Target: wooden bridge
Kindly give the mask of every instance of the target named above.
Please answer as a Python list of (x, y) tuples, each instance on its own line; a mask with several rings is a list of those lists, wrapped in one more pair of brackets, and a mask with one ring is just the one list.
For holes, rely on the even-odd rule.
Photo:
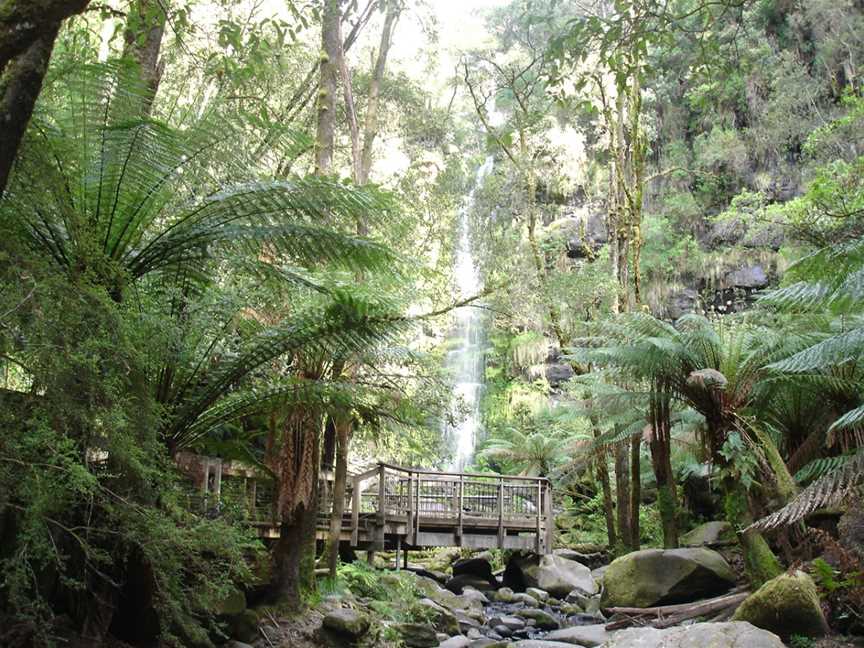
[[(349, 476), (346, 490), (341, 541), (355, 548), (374, 550), (452, 547), (523, 549), (544, 553), (551, 552), (553, 524), (551, 483), (543, 478), (464, 473), (435, 472), (380, 463), (369, 470)], [(213, 458), (197, 457), (196, 486), (199, 496), (220, 510), (233, 506), (244, 509), (249, 523), (257, 527), (262, 538), (277, 538), (280, 530), (273, 520), (272, 483), (247, 467)], [(332, 481), (322, 480), (319, 499), (318, 538), (327, 538), (332, 507)]]

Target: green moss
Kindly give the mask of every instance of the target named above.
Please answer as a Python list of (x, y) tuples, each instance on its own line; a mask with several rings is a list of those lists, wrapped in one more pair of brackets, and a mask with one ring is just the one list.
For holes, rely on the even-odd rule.
[[(753, 585), (758, 586), (780, 574), (782, 570), (780, 563), (760, 533), (750, 532), (737, 534), (743, 552), (748, 578)], [(727, 492), (723, 502), (727, 521), (735, 528), (740, 528), (749, 524), (751, 517), (746, 492), (739, 483), (726, 484)]]
[(667, 485), (658, 486), (658, 508), (662, 523), (664, 534), (664, 547), (669, 548), (673, 548), (678, 545), (677, 530), (677, 502), (671, 486)]
[(786, 640), (792, 635), (798, 635), (811, 637), (824, 635), (826, 628), (826, 623), (821, 609), (816, 587), (809, 575), (797, 570), (794, 574), (782, 574), (765, 583), (761, 588), (745, 600), (735, 613), (733, 620), (746, 621), (756, 626), (773, 632)]

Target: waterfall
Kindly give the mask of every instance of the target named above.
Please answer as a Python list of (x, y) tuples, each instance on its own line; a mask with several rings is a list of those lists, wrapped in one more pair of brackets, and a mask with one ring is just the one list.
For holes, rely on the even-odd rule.
[[(454, 458), (449, 467), (450, 471), (462, 471), (473, 455), (480, 426), (480, 407), (485, 371), (486, 320), (484, 311), (472, 306), (467, 306), (454, 310), (455, 326), (450, 338), (451, 351), (447, 355), (446, 366), (453, 382), (451, 401), (451, 407), (463, 406), (467, 411), (462, 418), (458, 416), (461, 412), (456, 412), (459, 423), (455, 425), (445, 425), (444, 433), (454, 451)], [(475, 192), (492, 169), (494, 160), (490, 155), (477, 170), (474, 185), (465, 200), (460, 211), (458, 248), (455, 255), (454, 276), (460, 299), (465, 299), (480, 292), (480, 280), (471, 245), (470, 214), (475, 202)]]

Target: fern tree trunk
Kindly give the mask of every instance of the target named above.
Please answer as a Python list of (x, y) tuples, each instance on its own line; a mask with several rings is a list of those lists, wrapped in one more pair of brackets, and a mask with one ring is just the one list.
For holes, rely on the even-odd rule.
[(277, 518), (280, 524), (280, 534), (274, 550), (273, 588), (277, 596), (296, 610), (300, 605), (302, 591), (314, 585), (314, 544), (310, 555), (310, 536), (314, 543), (317, 515), (318, 477), (321, 414), (313, 410), (295, 410), (289, 414), (280, 426), (275, 415), (271, 417), (269, 447), (271, 468), (278, 477), (277, 490)]
[[(607, 452), (605, 446), (597, 446), (595, 453), (595, 459), (597, 478), (600, 483), (603, 496), (604, 514), (606, 524), (608, 543), (609, 548), (614, 548), (617, 542), (617, 537), (615, 523), (615, 509), (612, 494), (607, 458)], [(591, 416), (594, 438), (597, 439), (601, 434), (596, 417)]]
[(641, 501), (641, 450), (642, 440), (641, 435), (637, 434), (632, 437), (630, 443), (630, 466), (631, 474), (630, 505), (629, 509), (630, 517), (630, 548), (635, 551), (639, 549), (641, 544), (640, 539), (640, 524), (639, 517)]
[(336, 439), (336, 459), (332, 506), (327, 552), (328, 571), (331, 578), (335, 579), (339, 552), (339, 546), (342, 527), (347, 479), (348, 453), (353, 425), (350, 416), (341, 416), (335, 421)]
[(649, 414), (652, 428), (649, 446), (651, 454), (652, 466), (658, 488), (658, 502), (663, 534), (664, 548), (676, 548), (678, 544), (678, 531), (677, 518), (678, 512), (676, 484), (671, 459), (671, 438), (670, 399), (664, 384), (654, 384), (652, 391)]
[(632, 546), (631, 520), (630, 509), (630, 483), (628, 446), (624, 442), (620, 442), (615, 445), (616, 505), (617, 509), (618, 539), (625, 548)]
[(733, 464), (721, 452), (724, 443), (732, 429), (732, 424), (724, 417), (707, 420), (708, 432), (711, 443), (712, 461), (724, 476), (721, 483), (724, 497), (724, 509), (727, 520), (736, 532), (738, 541), (741, 547), (749, 580), (755, 588), (782, 573), (782, 566), (762, 534), (757, 531), (743, 532), (758, 516), (745, 486), (740, 479), (735, 476)]

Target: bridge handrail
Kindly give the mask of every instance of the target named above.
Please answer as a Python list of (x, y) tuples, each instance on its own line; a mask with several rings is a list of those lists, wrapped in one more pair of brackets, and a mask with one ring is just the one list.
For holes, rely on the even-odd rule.
[[(514, 475), (507, 475), (492, 473), (488, 473), (446, 472), (404, 467), (391, 464), (384, 462), (380, 462), (376, 465), (382, 467), (389, 469), (410, 474), (415, 474), (448, 477), (461, 477), (495, 479), (503, 479), (507, 481), (527, 481), (535, 483), (540, 482), (551, 483), (547, 477), (537, 477)], [(351, 477), (365, 479), (378, 474), (378, 466), (360, 475)]]

